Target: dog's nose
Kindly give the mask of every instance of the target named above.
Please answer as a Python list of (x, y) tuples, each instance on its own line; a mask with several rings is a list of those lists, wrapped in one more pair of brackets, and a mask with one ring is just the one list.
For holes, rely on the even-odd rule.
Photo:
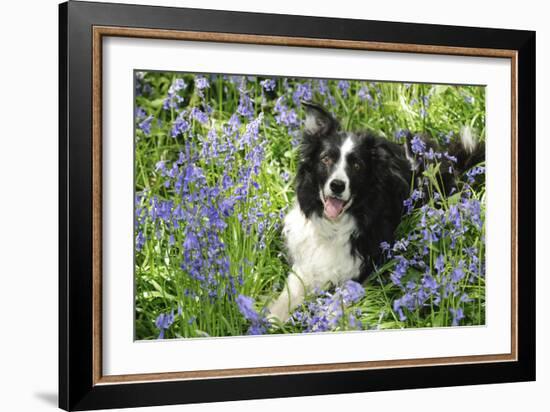
[(330, 188), (334, 194), (340, 194), (344, 191), (345, 187), (345, 183), (344, 181), (335, 179), (336, 180), (332, 180), (330, 184)]

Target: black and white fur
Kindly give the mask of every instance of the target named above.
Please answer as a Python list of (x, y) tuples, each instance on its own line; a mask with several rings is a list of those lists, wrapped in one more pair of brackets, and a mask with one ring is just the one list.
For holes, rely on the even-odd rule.
[[(409, 137), (404, 145), (399, 145), (369, 132), (349, 132), (341, 130), (339, 123), (321, 107), (305, 103), (306, 115), (296, 180), (296, 201), (285, 218), (283, 232), (292, 268), (283, 291), (269, 307), (270, 317), (285, 322), (296, 307), (301, 304), (306, 293), (316, 288), (321, 288), (330, 282), (335, 285), (351, 279), (364, 281), (376, 265), (381, 263), (380, 243), (384, 241), (391, 243), (394, 239), (394, 232), (400, 222), (403, 211), (403, 201), (409, 196), (413, 174), (420, 172), (420, 165), (412, 154)], [(479, 154), (483, 152), (468, 133), (453, 152), (463, 167), (479, 159)], [(455, 181), (455, 176), (445, 173), (446, 189), (450, 190)], [(423, 136), (428, 145), (436, 145), (428, 136)]]

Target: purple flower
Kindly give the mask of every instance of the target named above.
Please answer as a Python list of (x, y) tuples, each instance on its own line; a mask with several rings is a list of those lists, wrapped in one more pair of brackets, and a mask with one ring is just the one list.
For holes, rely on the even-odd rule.
[(281, 172), (281, 178), (284, 180), (282, 181), (288, 182), (290, 179), (290, 173), (288, 171), (284, 170), (285, 171)]
[(247, 332), (248, 335), (262, 335), (266, 333), (267, 331), (267, 327), (265, 323), (254, 323), (252, 324), (251, 324)]
[(414, 154), (420, 154), (424, 152), (426, 147), (425, 142), (417, 135), (415, 135), (411, 141), (411, 148)]
[(186, 87), (186, 84), (184, 80), (179, 78), (174, 79), (174, 80), (169, 88), (167, 96), (163, 102), (163, 109), (168, 110), (173, 109), (177, 109), (184, 99), (180, 96), (178, 92)]
[(390, 245), (388, 242), (384, 241), (382, 242), (381, 242), (379, 246), (382, 251), (383, 252), (387, 253), (389, 258), (391, 253), (390, 246)]
[(398, 286), (402, 286), (401, 280), (403, 276), (407, 273), (407, 270), (409, 266), (409, 262), (405, 257), (401, 256), (396, 256), (397, 263), (393, 271), (390, 276), (390, 278), (395, 285)]
[(430, 290), (432, 293), (435, 292), (438, 286), (437, 282), (433, 277), (428, 274), (425, 274), (422, 279), (422, 286)]
[(142, 231), (140, 230), (136, 238), (136, 250), (140, 252), (145, 244), (145, 237)]
[(455, 163), (457, 162), (457, 158), (454, 156), (448, 154), (448, 152), (445, 152), (443, 155), (446, 159), (453, 163)]
[(395, 242), (393, 248), (392, 248), (394, 252), (402, 251), (406, 251), (409, 245), (409, 241), (406, 239), (400, 239)]
[(470, 184), (474, 183), (476, 175), (480, 175), (485, 173), (485, 167), (481, 166), (475, 166), (466, 172), (467, 179)]
[(290, 128), (299, 125), (299, 120), (297, 115), (294, 109), (289, 109), (284, 103), (284, 96), (282, 96), (277, 99), (274, 109), (276, 114), (275, 119), (277, 124), (282, 124)]
[(142, 130), (145, 135), (148, 136), (151, 134), (151, 125), (153, 118), (153, 116), (151, 115), (146, 118), (146, 119), (141, 122), (140, 122), (138, 126), (140, 130)]
[(254, 322), (258, 322), (260, 319), (259, 315), (254, 308), (254, 299), (245, 295), (239, 294), (235, 300), (237, 304), (239, 310), (245, 319)]
[(198, 90), (203, 90), (209, 87), (210, 86), (208, 80), (203, 76), (197, 76), (195, 79), (195, 85)]
[(364, 288), (358, 283), (350, 280), (335, 289), (334, 294), (327, 291), (322, 292), (316, 291), (317, 295), (315, 299), (306, 303), (303, 307), (298, 309), (292, 314), (291, 321), (295, 324), (301, 325), (304, 332), (323, 332), (337, 329), (347, 322), (346, 329), (363, 329), (362, 325), (358, 318), (360, 317), (361, 313), (360, 309), (352, 309), (351, 314), (348, 308), (353, 304), (358, 302), (365, 294)]
[(407, 318), (403, 310), (404, 306), (406, 308), (408, 302), (411, 298), (411, 295), (412, 294), (408, 293), (402, 297), (393, 301), (393, 309), (395, 313), (396, 311), (398, 315), (401, 322), (405, 322)]
[(350, 82), (346, 80), (340, 80), (338, 83), (338, 88), (339, 88), (341, 92), (343, 97), (345, 98), (348, 96), (348, 92), (350, 87)]
[(178, 135), (182, 135), (184, 134), (188, 131), (190, 130), (190, 124), (186, 118), (185, 117), (185, 112), (182, 112), (176, 119), (173, 124), (171, 132), (171, 136), (175, 139)]
[(161, 160), (157, 162), (155, 166), (155, 171), (161, 171), (161, 175), (163, 175), (163, 177), (166, 173), (166, 165), (165, 167), (166, 162), (163, 160)]
[(449, 208), (449, 214), (448, 218), (450, 223), (451, 222), (454, 226), (455, 228), (460, 230), (462, 227), (462, 221), (459, 208), (455, 205), (451, 205)]
[(349, 280), (344, 283), (342, 287), (339, 288), (338, 292), (343, 300), (344, 304), (349, 305), (358, 301), (365, 295), (365, 291), (363, 287), (358, 283), (352, 280)]
[(407, 131), (404, 129), (399, 129), (394, 133), (394, 137), (397, 142), (401, 142), (405, 139), (407, 135)]
[(465, 275), (463, 268), (464, 262), (461, 260), (456, 268), (455, 267), (451, 273), (451, 278), (453, 282), (457, 283), (463, 279)]
[(438, 274), (440, 274), (444, 271), (445, 265), (445, 260), (443, 255), (439, 255), (436, 259), (435, 264), (435, 268)]
[(370, 104), (373, 100), (373, 98), (369, 91), (368, 87), (363, 85), (357, 93), (357, 95), (362, 102), (364, 102), (366, 99)]
[(461, 308), (455, 309), (451, 308), (449, 309), (451, 313), (453, 318), (452, 321), (452, 326), (458, 326), (461, 320), (464, 319), (465, 315), (464, 317), (463, 309)]
[(173, 310), (169, 313), (165, 313), (167, 314), (162, 313), (156, 318), (155, 325), (160, 331), (158, 338), (159, 339), (164, 339), (164, 335), (165, 331), (166, 330), (171, 326), (174, 321), (174, 312)]
[(439, 159), (442, 157), (441, 153), (435, 152), (430, 146), (430, 149), (424, 153), (425, 158), (429, 160)]
[(301, 100), (309, 101), (312, 100), (313, 96), (313, 92), (310, 83), (296, 83), (295, 88), (296, 86), (296, 88), (293, 94), (293, 100), (296, 105), (299, 105)]
[(240, 91), (239, 104), (237, 108), (237, 113), (247, 118), (251, 119), (254, 115), (254, 106), (252, 100), (246, 91)]
[(260, 84), (266, 92), (267, 91), (271, 91), (275, 90), (276, 84), (275, 80), (271, 79), (265, 79), (260, 82)]
[(235, 300), (235, 301), (240, 312), (246, 320), (247, 319), (251, 323), (247, 332), (248, 335), (257, 335), (266, 334), (269, 324), (268, 320), (264, 317), (259, 314), (254, 308), (254, 299), (245, 295), (239, 294)]
[(199, 122), (199, 123), (204, 124), (208, 123), (209, 118), (207, 114), (195, 106), (191, 111), (190, 114), (191, 117)]
[(188, 231), (186, 235), (186, 237), (183, 244), (183, 248), (186, 250), (199, 250), (200, 248), (200, 244), (196, 235), (192, 231)]
[(143, 118), (147, 116), (147, 112), (142, 108), (141, 107), (137, 107), (135, 112), (135, 116), (138, 120), (139, 119)]

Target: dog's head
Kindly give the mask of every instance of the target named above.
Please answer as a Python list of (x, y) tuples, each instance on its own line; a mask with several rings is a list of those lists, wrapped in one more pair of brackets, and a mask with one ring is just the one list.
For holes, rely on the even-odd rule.
[(384, 139), (376, 137), (368, 133), (360, 133), (344, 131), (337, 120), (321, 107), (310, 103), (304, 103), (306, 113), (301, 151), (301, 156), (297, 179), (297, 195), (302, 210), (308, 215), (315, 212), (330, 220), (338, 220), (347, 212), (365, 205), (369, 201), (369, 197), (379, 197), (380, 185), (385, 185), (392, 176), (408, 187), (407, 178), (408, 166), (400, 147)]

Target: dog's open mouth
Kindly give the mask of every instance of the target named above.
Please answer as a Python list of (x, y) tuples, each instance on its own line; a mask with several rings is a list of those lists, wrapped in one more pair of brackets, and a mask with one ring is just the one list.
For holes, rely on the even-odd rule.
[(329, 196), (324, 197), (324, 212), (326, 216), (330, 219), (336, 219), (346, 210), (350, 203), (350, 201), (345, 201), (341, 199)]

